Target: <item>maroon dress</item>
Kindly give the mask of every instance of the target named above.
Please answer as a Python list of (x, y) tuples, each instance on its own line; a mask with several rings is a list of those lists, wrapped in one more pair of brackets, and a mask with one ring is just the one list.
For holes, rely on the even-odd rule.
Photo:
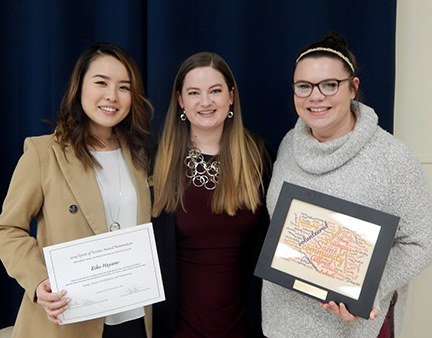
[(185, 200), (186, 213), (179, 207), (176, 213), (178, 256), (179, 299), (180, 327), (172, 336), (176, 338), (182, 337), (187, 338), (201, 337), (216, 338), (243, 338), (245, 334), (243, 322), (246, 301), (247, 285), (250, 276), (252, 256), (255, 249), (256, 237), (261, 210), (261, 207), (254, 213), (247, 210), (238, 211), (234, 217), (224, 214), (212, 214), (210, 205), (213, 192), (203, 187), (198, 188), (191, 184), (185, 193)]

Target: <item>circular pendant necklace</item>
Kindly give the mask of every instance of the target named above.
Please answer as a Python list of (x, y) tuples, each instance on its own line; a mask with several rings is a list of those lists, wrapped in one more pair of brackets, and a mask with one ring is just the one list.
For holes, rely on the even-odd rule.
[(114, 221), (114, 222), (110, 224), (109, 229), (111, 231), (115, 231), (120, 229), (121, 228), (119, 223)]
[(108, 226), (109, 231), (115, 231), (121, 229), (120, 223), (118, 221), (120, 213), (122, 197), (121, 184), (120, 162), (119, 157), (119, 151), (121, 150), (117, 150), (117, 164), (118, 172), (119, 194), (119, 201), (117, 213), (117, 217), (114, 219), (111, 208), (109, 200), (103, 185), (101, 181), (98, 176), (98, 171), (101, 169), (96, 168), (95, 173), (96, 179), (101, 189), (103, 194), (105, 197), (108, 208), (109, 213), (111, 220), (112, 223)]

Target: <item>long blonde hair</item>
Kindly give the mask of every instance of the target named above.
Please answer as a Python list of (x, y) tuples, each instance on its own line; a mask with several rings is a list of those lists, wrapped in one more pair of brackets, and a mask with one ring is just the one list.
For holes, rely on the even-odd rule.
[(186, 168), (184, 161), (189, 149), (192, 147), (190, 139), (190, 121), (181, 121), (180, 116), (182, 112), (177, 100), (177, 93), (181, 93), (186, 74), (195, 68), (204, 67), (211, 67), (220, 72), (223, 76), (229, 89), (235, 88), (234, 92), (233, 117), (225, 120), (221, 144), (221, 150), (218, 156), (220, 163), (218, 182), (212, 198), (212, 212), (217, 213), (225, 212), (230, 215), (234, 215), (240, 209), (244, 208), (255, 211), (260, 204), (263, 191), (263, 182), (262, 177), (264, 169), (263, 158), (265, 152), (263, 139), (255, 137), (244, 128), (242, 120), (238, 90), (233, 74), (226, 62), (216, 53), (202, 52), (191, 56), (181, 66), (175, 79), (170, 102), (164, 126), (160, 140), (153, 173), (154, 195), (153, 216), (158, 216), (163, 211), (173, 213), (180, 205), (185, 209), (183, 200), (184, 192), (189, 183), (186, 179)]

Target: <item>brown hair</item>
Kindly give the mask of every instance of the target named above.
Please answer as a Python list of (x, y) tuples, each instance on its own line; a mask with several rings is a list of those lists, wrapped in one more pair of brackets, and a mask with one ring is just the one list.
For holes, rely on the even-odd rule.
[(153, 215), (157, 216), (164, 210), (168, 212), (174, 212), (180, 204), (184, 208), (183, 195), (188, 183), (186, 179), (186, 168), (184, 161), (188, 151), (192, 146), (190, 139), (190, 121), (180, 121), (180, 116), (182, 112), (177, 100), (177, 94), (182, 91), (186, 74), (195, 68), (204, 67), (211, 67), (222, 74), (230, 91), (234, 89), (234, 101), (232, 107), (233, 117), (225, 120), (221, 143), (221, 150), (218, 156), (220, 164), (218, 183), (215, 189), (212, 201), (212, 212), (217, 213), (225, 212), (233, 216), (238, 209), (245, 208), (255, 211), (260, 203), (262, 183), (264, 146), (262, 140), (258, 141), (244, 128), (241, 115), (240, 102), (237, 85), (231, 70), (224, 60), (217, 53), (203, 52), (191, 56), (181, 65), (174, 82), (171, 99), (159, 144), (154, 170), (153, 180), (155, 197), (153, 207)]
[[(340, 60), (344, 68), (351, 78), (355, 76), (355, 70), (357, 70), (357, 64), (355, 56), (351, 52), (348, 48), (348, 44), (346, 40), (339, 34), (335, 32), (330, 32), (320, 41), (312, 43), (301, 50), (302, 51), (298, 54), (297, 61), (294, 68), (294, 73), (298, 62), (306, 58), (319, 58), (324, 57), (336, 59)], [(355, 98), (357, 102), (361, 99), (361, 94), (357, 87), (354, 85), (352, 81), (349, 81), (350, 87), (356, 94)], [(335, 51), (342, 54), (346, 58), (347, 58), (352, 65), (353, 69), (345, 59), (335, 53), (330, 52), (332, 51), (320, 50), (319, 49), (320, 48), (326, 49), (327, 48)], [(308, 53), (304, 53), (310, 50), (314, 50)], [(313, 49), (319, 48), (318, 51)]]
[(89, 119), (83, 110), (81, 103), (81, 95), (83, 79), (91, 63), (98, 58), (105, 55), (111, 56), (117, 59), (125, 66), (131, 81), (131, 108), (129, 113), (120, 123), (113, 127), (113, 132), (116, 137), (123, 140), (129, 148), (134, 164), (148, 170), (149, 164), (149, 156), (148, 141), (150, 137), (150, 118), (146, 109), (151, 109), (151, 105), (144, 95), (144, 90), (138, 66), (130, 54), (123, 48), (111, 43), (102, 42), (87, 47), (82, 53), (75, 66), (62, 100), (56, 124), (55, 136), (63, 149), (70, 145), (74, 150), (76, 155), (86, 168), (100, 165), (89, 151), (89, 146), (102, 145), (101, 140), (89, 131)]

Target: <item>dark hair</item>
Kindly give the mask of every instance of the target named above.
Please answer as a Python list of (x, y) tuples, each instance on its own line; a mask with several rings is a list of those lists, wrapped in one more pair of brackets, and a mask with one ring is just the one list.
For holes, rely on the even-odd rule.
[[(357, 69), (357, 64), (355, 56), (351, 52), (348, 48), (348, 44), (346, 40), (339, 34), (335, 32), (330, 32), (320, 41), (312, 43), (301, 50), (297, 57), (296, 62), (294, 69), (294, 73), (296, 68), (299, 61), (308, 58), (319, 58), (324, 57), (336, 59), (340, 60), (342, 63), (344, 68), (351, 77), (354, 77)], [(356, 95), (357, 102), (361, 96), (360, 91), (354, 86), (352, 81), (350, 81), (350, 87), (355, 91)], [(324, 50), (313, 50), (317, 48), (327, 48), (337, 52), (335, 53), (330, 51)], [(346, 58), (348, 58), (349, 64), (345, 59), (336, 53), (340, 53)], [(349, 63), (352, 65), (353, 69), (351, 67)]]
[(86, 48), (82, 53), (77, 61), (62, 100), (56, 123), (55, 135), (64, 150), (66, 146), (71, 146), (74, 150), (76, 155), (86, 168), (100, 165), (90, 152), (88, 146), (102, 145), (101, 140), (89, 131), (89, 119), (83, 110), (81, 103), (81, 94), (84, 77), (91, 63), (99, 57), (108, 55), (118, 59), (125, 67), (131, 80), (131, 106), (129, 114), (118, 124), (113, 127), (113, 132), (116, 137), (124, 141), (130, 150), (133, 162), (136, 166), (140, 166), (147, 170), (149, 165), (149, 150), (148, 141), (150, 137), (150, 118), (147, 110), (152, 108), (145, 96), (139, 69), (133, 58), (125, 49), (112, 43), (100, 42)]
[[(311, 58), (327, 57), (332, 58), (338, 59), (342, 61), (346, 70), (350, 75), (350, 76), (354, 76), (355, 69), (357, 68), (355, 56), (349, 51), (347, 42), (341, 35), (335, 32), (330, 32), (325, 36), (323, 40), (316, 42), (312, 43), (306, 47), (300, 52), (296, 63), (302, 59), (310, 57)], [(341, 57), (336, 54), (329, 51), (321, 50), (313, 51), (302, 56), (301, 55), (309, 50), (312, 50), (316, 48), (328, 48), (340, 53), (344, 56), (349, 59), (354, 69), (354, 71), (347, 62)]]

